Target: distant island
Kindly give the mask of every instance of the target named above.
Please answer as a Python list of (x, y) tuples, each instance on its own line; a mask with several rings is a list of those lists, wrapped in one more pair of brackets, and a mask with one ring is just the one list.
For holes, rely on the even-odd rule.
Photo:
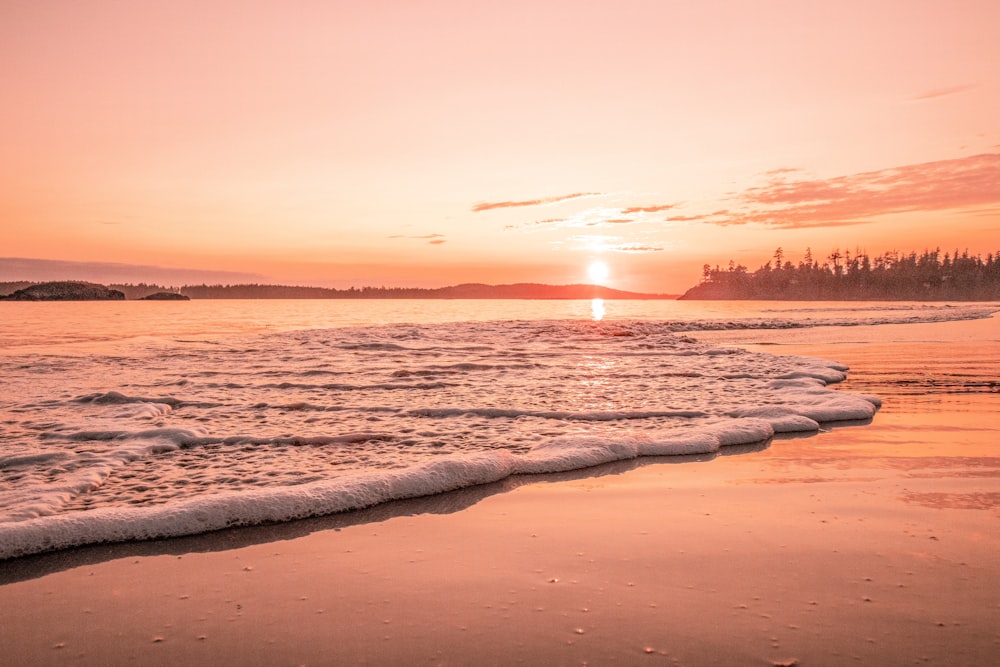
[(702, 282), (678, 298), (689, 300), (819, 300), (988, 301), (1000, 299), (1000, 252), (989, 254), (985, 259), (980, 256), (970, 256), (967, 251), (941, 254), (940, 250), (903, 254), (891, 251), (871, 259), (866, 253), (834, 250), (821, 264), (812, 257), (811, 250), (807, 249), (805, 258), (797, 264), (785, 260), (782, 248), (777, 248), (772, 259), (752, 273), (744, 266), (731, 261), (726, 269), (704, 265)]
[(123, 291), (112, 289), (99, 284), (76, 281), (57, 281), (30, 285), (14, 291), (9, 295), (0, 297), (1, 300), (16, 301), (92, 301), (125, 300), (126, 296)]
[(474, 283), (438, 288), (369, 287), (344, 289), (260, 284), (226, 285), (190, 285), (177, 288), (170, 288), (148, 284), (115, 284), (108, 287), (91, 283), (62, 281), (45, 283), (14, 282), (0, 283), (0, 288), (1, 300), (35, 301), (116, 299), (172, 301), (195, 299), (518, 299), (583, 300), (597, 298), (612, 300), (635, 300), (676, 299), (677, 295), (641, 293), (617, 290), (601, 286), (576, 284), (559, 286), (531, 283), (503, 285), (490, 285)]
[(139, 300), (160, 301), (187, 301), (191, 298), (186, 295), (174, 292), (161, 292), (163, 291), (150, 294), (139, 298)]

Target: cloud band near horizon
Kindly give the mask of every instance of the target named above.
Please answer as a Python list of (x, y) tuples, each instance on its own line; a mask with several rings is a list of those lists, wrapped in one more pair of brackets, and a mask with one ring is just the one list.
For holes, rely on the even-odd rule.
[(784, 170), (772, 172), (766, 185), (746, 189), (733, 197), (743, 205), (721, 215), (712, 214), (701, 217), (704, 222), (725, 226), (755, 223), (777, 228), (791, 229), (871, 223), (871, 218), (891, 214), (921, 211), (937, 211), (1000, 204), (1000, 153), (987, 153), (962, 158), (922, 163), (825, 179), (789, 179), (786, 174), (795, 172)]
[(588, 197), (594, 197), (601, 196), (605, 193), (587, 192), (585, 193), (575, 193), (568, 195), (537, 199), (516, 201), (490, 202), (482, 202), (473, 206), (471, 210), (474, 212), (481, 212), (494, 209), (505, 208), (536, 206), (555, 203)]

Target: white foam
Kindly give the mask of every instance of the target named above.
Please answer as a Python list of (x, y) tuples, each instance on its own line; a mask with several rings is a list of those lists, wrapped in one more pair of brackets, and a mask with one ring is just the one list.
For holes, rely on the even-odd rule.
[(176, 502), (165, 506), (108, 508), (47, 516), (0, 524), (0, 559), (91, 543), (131, 541), (188, 535), (235, 526), (279, 522), (364, 508), (388, 501), (430, 495), (497, 481), (513, 475), (563, 472), (641, 456), (669, 456), (713, 453), (726, 446), (759, 442), (774, 435), (768, 421), (743, 419), (716, 425), (708, 431), (658, 440), (650, 437), (629, 437), (611, 441), (594, 438), (556, 438), (543, 441), (527, 455), (517, 456), (501, 451), (462, 457), (450, 457), (400, 470), (364, 474), (293, 487), (226, 493)]
[[(251, 352), (219, 344), (170, 354), (155, 350), (155, 373), (140, 363), (122, 366), (122, 377), (103, 378), (100, 357), (58, 361), (58, 373), (30, 376), (38, 395), (17, 406), (18, 429), (0, 463), (0, 514), (0, 559), (97, 542), (151, 539), (333, 513), (500, 480), (511, 475), (564, 472), (642, 456), (704, 455), (765, 442), (776, 433), (818, 431), (822, 422), (871, 419), (880, 403), (876, 397), (840, 392), (828, 386), (846, 378), (843, 364), (807, 357), (776, 356), (702, 344), (672, 332), (691, 323), (635, 322), (493, 322), (308, 331), (254, 338)], [(301, 380), (320, 374), (338, 374), (344, 382), (324, 385)], [(51, 377), (50, 385), (39, 384), (37, 377)]]
[[(660, 438), (644, 435), (610, 439), (587, 437), (564, 437), (543, 440), (526, 455), (518, 456), (502, 451), (459, 457), (448, 457), (404, 469), (375, 472), (280, 489), (261, 489), (219, 494), (150, 507), (118, 507), (43, 516), (46, 503), (43, 499), (33, 517), (0, 524), (0, 559), (93, 543), (141, 540), (188, 535), (235, 526), (279, 522), (358, 509), (389, 501), (417, 497), (497, 481), (512, 475), (563, 472), (641, 456), (672, 456), (716, 453), (725, 447), (767, 441), (775, 432), (773, 422), (787, 427), (790, 415), (780, 411), (763, 419), (741, 418), (707, 425), (706, 429)], [(96, 471), (88, 478), (80, 478), (73, 487), (54, 487), (46, 490), (47, 495), (62, 496), (101, 483)], [(377, 438), (379, 434), (356, 434), (340, 438), (343, 442)], [(818, 425), (809, 420), (799, 423), (801, 430), (814, 430)]]

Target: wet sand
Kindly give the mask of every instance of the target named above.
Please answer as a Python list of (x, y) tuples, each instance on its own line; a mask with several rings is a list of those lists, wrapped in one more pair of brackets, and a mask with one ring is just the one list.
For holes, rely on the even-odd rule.
[[(0, 645), (9, 664), (243, 664), (675, 664), (689, 665), (992, 664), (1000, 652), (1000, 406), (1000, 320), (904, 326), (714, 335), (776, 353), (809, 354), (846, 362), (853, 368), (844, 389), (881, 395), (886, 404), (870, 425), (841, 426), (815, 436), (774, 440), (766, 450), (704, 460), (630, 461), (572, 475), (517, 479), (433, 498), (394, 503), (360, 513), (153, 543), (94, 547), (0, 563)], [(873, 343), (859, 338), (874, 331), (880, 337)]]

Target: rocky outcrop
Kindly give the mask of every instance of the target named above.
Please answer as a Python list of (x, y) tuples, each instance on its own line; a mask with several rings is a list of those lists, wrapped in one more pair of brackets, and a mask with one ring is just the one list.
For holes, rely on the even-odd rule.
[(157, 292), (143, 297), (139, 300), (170, 301), (186, 301), (190, 300), (190, 297), (176, 292)]
[(109, 300), (125, 300), (124, 293), (99, 284), (75, 281), (58, 281), (36, 284), (16, 291), (11, 294), (0, 299), (10, 301), (86, 301)]

